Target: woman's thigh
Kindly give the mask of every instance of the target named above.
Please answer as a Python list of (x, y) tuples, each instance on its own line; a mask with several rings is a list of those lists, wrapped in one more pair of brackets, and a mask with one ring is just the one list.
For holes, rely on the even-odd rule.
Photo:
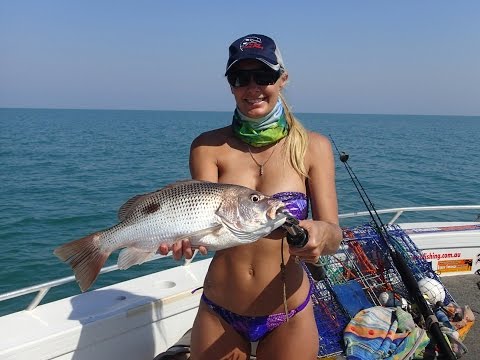
[(280, 360), (284, 359), (287, 360), (291, 359), (300, 360), (313, 360), (317, 359), (318, 349), (319, 343), (318, 332), (314, 317), (312, 303), (310, 302), (306, 308), (297, 314), (287, 322), (275, 329), (264, 338), (258, 345), (256, 356), (258, 360), (273, 359)]
[(210, 360), (214, 359), (235, 360), (245, 360), (250, 358), (250, 344), (228, 324), (211, 310), (201, 301), (199, 308), (192, 330), (191, 343), (191, 360)]

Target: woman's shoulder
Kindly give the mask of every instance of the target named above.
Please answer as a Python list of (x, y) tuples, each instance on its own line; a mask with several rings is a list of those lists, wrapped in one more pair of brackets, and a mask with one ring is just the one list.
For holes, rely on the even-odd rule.
[(331, 150), (331, 143), (328, 137), (320, 133), (312, 131), (307, 131), (309, 139), (309, 150), (319, 150), (326, 151)]
[(205, 146), (220, 146), (228, 142), (232, 135), (231, 126), (226, 126), (226, 127), (214, 129), (209, 131), (204, 132), (199, 135), (194, 139), (192, 143), (192, 147)]
[(327, 164), (332, 162), (333, 158), (333, 151), (330, 139), (326, 136), (318, 132), (308, 131), (308, 138), (309, 138), (307, 150), (305, 156), (305, 163), (309, 171), (321, 164), (321, 167)]

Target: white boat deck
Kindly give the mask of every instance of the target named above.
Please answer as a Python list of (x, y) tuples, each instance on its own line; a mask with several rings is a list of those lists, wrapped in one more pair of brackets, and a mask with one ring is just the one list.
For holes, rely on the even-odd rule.
[[(211, 259), (207, 259), (113, 285), (89, 292), (42, 305), (30, 311), (24, 311), (0, 317), (0, 359), (95, 359), (97, 354), (103, 353), (101, 347), (108, 347), (112, 359), (131, 359), (132, 350), (137, 359), (153, 359), (154, 355), (173, 343), (190, 327), (198, 306), (201, 290), (192, 294), (192, 290), (201, 286)], [(137, 344), (138, 349), (129, 349), (130, 355), (126, 354), (122, 341), (131, 345)], [(111, 351), (118, 348), (118, 354)]]

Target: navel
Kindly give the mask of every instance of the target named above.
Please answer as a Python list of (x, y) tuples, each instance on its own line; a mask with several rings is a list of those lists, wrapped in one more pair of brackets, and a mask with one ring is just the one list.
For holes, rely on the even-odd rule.
[(254, 277), (255, 275), (255, 270), (253, 266), (254, 265), (250, 265), (248, 269), (248, 272), (251, 277)]

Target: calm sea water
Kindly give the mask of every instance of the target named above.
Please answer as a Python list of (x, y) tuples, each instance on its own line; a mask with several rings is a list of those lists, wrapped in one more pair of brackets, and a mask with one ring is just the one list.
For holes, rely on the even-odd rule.
[[(201, 132), (228, 124), (232, 114), (219, 112), (122, 111), (79, 110), (0, 109), (0, 293), (71, 275), (72, 271), (52, 254), (53, 249), (60, 244), (114, 224), (117, 210), (132, 195), (157, 189), (173, 181), (189, 178), (188, 153), (191, 140)], [(319, 114), (297, 114), (307, 128), (332, 136), (340, 149), (350, 154), (349, 162), (377, 208), (432, 205), (480, 204), (480, 169), (478, 159), (480, 140), (480, 117)], [(365, 210), (341, 162), (337, 160), (337, 187), (340, 213)], [(174, 265), (174, 260), (146, 264), (124, 271), (101, 275), (93, 288), (146, 274)], [(50, 291), (47, 301), (79, 293), (76, 283)], [(0, 303), (0, 315), (24, 307), (32, 297)], [(465, 218), (474, 220), (478, 213), (465, 213)], [(430, 220), (438, 220), (444, 214), (431, 214)], [(107, 264), (114, 264), (114, 255)], [(404, 220), (416, 220), (412, 215)]]

